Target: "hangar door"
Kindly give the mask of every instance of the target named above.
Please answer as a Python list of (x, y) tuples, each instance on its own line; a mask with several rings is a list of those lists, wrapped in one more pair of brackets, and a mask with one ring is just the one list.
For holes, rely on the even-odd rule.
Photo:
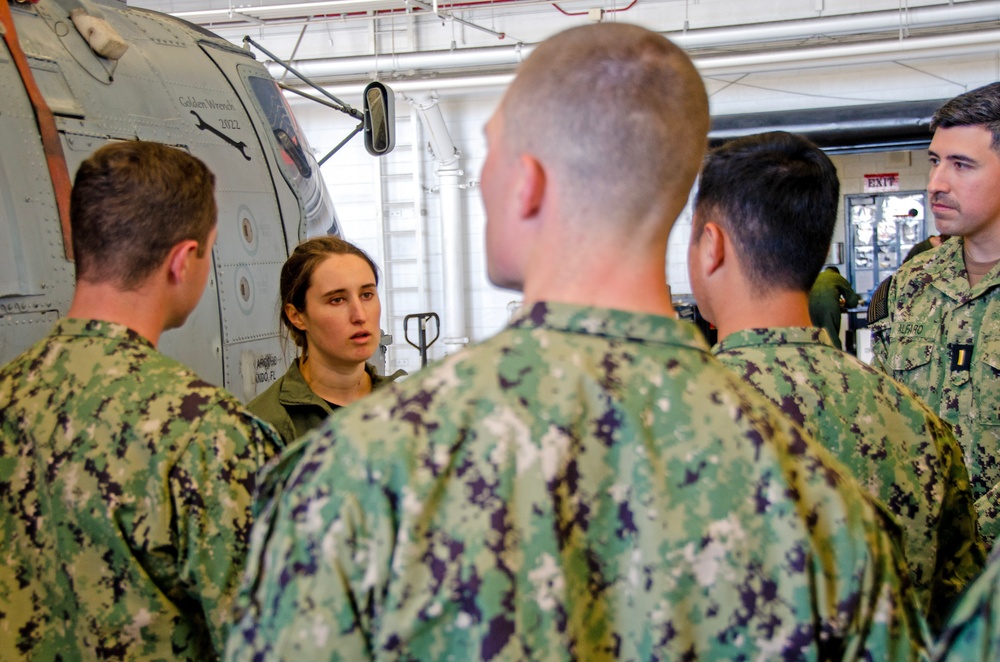
[(847, 213), (848, 277), (857, 292), (867, 299), (883, 280), (894, 273), (911, 247), (925, 239), (926, 191), (855, 195), (847, 196), (845, 207)]

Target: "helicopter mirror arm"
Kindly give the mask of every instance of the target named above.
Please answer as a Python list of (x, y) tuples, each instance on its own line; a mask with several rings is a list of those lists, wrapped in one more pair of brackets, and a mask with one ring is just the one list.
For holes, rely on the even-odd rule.
[(322, 166), (325, 162), (345, 145), (356, 135), (365, 128), (365, 124), (363, 121), (357, 125), (354, 130), (320, 160), (318, 161), (318, 165)]
[[(244, 44), (250, 44), (262, 52), (273, 61), (298, 78), (304, 83), (332, 101), (335, 105), (326, 103), (309, 95), (303, 94), (294, 90), (290, 90), (305, 97), (321, 103), (353, 117), (356, 119), (363, 120), (363, 113), (344, 102), (313, 82), (307, 77), (285, 62), (270, 52), (247, 35), (243, 37)], [(282, 89), (290, 89), (283, 85), (282, 85)]]
[(319, 104), (359, 119), (362, 119), (350, 111), (358, 112), (353, 108), (348, 109), (339, 104), (307, 93), (281, 82), (276, 82), (280, 89), (297, 95)]

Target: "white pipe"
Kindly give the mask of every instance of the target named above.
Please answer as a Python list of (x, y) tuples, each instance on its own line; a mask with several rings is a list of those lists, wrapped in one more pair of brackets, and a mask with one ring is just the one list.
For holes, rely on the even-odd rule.
[(452, 140), (445, 124), (443, 116), (438, 105), (438, 97), (432, 93), (409, 97), (410, 104), (420, 116), (429, 135), (429, 140), (431, 147), (439, 166), (443, 168), (457, 163), (459, 156), (459, 151)]
[[(692, 57), (693, 62), (703, 76), (714, 76), (855, 65), (904, 59), (925, 59), (975, 55), (1000, 51), (1000, 29), (933, 37), (922, 37), (857, 44), (849, 44), (772, 52), (719, 56)], [(408, 94), (431, 90), (441, 94), (450, 91), (466, 91), (506, 87), (514, 79), (514, 73), (477, 76), (389, 82), (395, 92)], [(336, 96), (346, 97), (358, 92), (357, 82), (323, 87)], [(305, 101), (294, 95), (288, 95), (289, 102), (294, 105)]]
[(255, 21), (267, 19), (298, 18), (317, 16), (336, 13), (364, 12), (397, 9), (401, 3), (396, 0), (329, 0), (317, 2), (272, 4), (266, 5), (229, 7), (221, 9), (210, 9), (175, 12), (169, 12), (174, 16), (199, 25), (209, 25), (215, 23), (226, 23), (241, 19)]
[(721, 75), (743, 73), (851, 65), (900, 59), (904, 56), (911, 58), (935, 58), (974, 54), (1000, 50), (1000, 29), (977, 32), (862, 43), (726, 56), (692, 57), (695, 65), (703, 75)]
[[(793, 39), (802, 39), (819, 35), (841, 35), (908, 28), (925, 28), (971, 22), (1000, 20), (1000, 0), (985, 0), (954, 4), (946, 7), (930, 7), (909, 9), (906, 21), (902, 21), (900, 12), (896, 10), (833, 17), (663, 33), (669, 38), (687, 49)], [(414, 70), (436, 70), (452, 68), (515, 66), (530, 54), (534, 45), (518, 44), (507, 46), (403, 53), (303, 60), (291, 64), (309, 78), (336, 76), (375, 77)], [(273, 76), (280, 75), (283, 69), (273, 62), (269, 67)], [(908, 39), (892, 42), (905, 43)]]
[[(489, 47), (373, 55), (336, 58), (323, 58), (298, 61), (289, 64), (308, 78), (338, 76), (365, 76), (374, 78), (400, 71), (477, 67), (517, 66), (535, 47), (518, 44), (511, 46)], [(284, 69), (276, 63), (267, 63), (271, 76), (279, 75)]]
[(453, 353), (469, 342), (466, 324), (464, 253), (465, 253), (463, 219), (461, 211), (460, 178), (464, 173), (458, 167), (460, 153), (451, 138), (444, 121), (436, 94), (427, 94), (409, 99), (411, 106), (420, 117), (430, 139), (430, 144), (438, 167), (436, 172), (440, 182), (442, 258), (444, 306), (441, 333), (445, 354)]
[(427, 244), (428, 232), (426, 215), (424, 207), (423, 165), (422, 150), (418, 147), (423, 144), (420, 133), (420, 124), (416, 109), (411, 107), (410, 112), (410, 123), (412, 135), (410, 155), (412, 171), (413, 193), (413, 215), (416, 234), (416, 252), (418, 300), (418, 305), (421, 312), (430, 310), (431, 304), (427, 283), (429, 275), (427, 265), (428, 260), (427, 251)]
[(466, 330), (466, 321), (464, 257), (464, 235), (462, 224), (460, 191), (459, 182), (463, 172), (455, 168), (445, 168), (437, 171), (440, 182), (444, 295), (445, 303), (442, 324), (442, 340), (445, 354), (451, 354), (459, 350), (469, 342)]
[[(425, 205), (424, 171), (423, 158), (421, 124), (416, 108), (411, 105), (410, 111), (411, 141), (411, 156), (413, 184), (413, 210), (416, 235), (418, 298), (419, 311), (431, 311), (428, 265), (428, 222)], [(413, 12), (407, 15), (407, 28), (413, 46), (419, 46), (419, 36)]]
[(805, 19), (667, 33), (665, 35), (680, 46), (687, 49), (738, 44), (796, 39), (819, 35), (845, 35), (901, 29), (925, 28), (983, 21), (1000, 20), (1000, 2), (993, 0), (978, 2), (964, 2), (942, 6), (911, 8), (906, 11), (904, 20), (899, 10), (893, 10), (809, 19)]
[[(398, 81), (384, 81), (398, 97), (432, 92), (439, 95), (450, 93), (467, 93), (471, 91), (504, 90), (514, 78), (514, 73), (504, 74), (447, 78)], [(333, 85), (323, 85), (323, 89), (340, 98), (357, 106), (361, 104), (360, 94), (361, 86), (356, 82)], [(299, 105), (312, 104), (316, 102), (286, 91), (285, 98), (293, 108)]]

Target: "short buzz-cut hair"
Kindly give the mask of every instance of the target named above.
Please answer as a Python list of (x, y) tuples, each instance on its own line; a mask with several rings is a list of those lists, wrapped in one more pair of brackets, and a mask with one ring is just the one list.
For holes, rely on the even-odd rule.
[(1000, 154), (1000, 83), (993, 83), (975, 89), (954, 98), (946, 103), (934, 113), (930, 126), (932, 131), (938, 128), (949, 128), (965, 126), (982, 126), (992, 134), (991, 148)]
[(209, 235), (216, 224), (217, 208), (214, 193), (215, 176), (202, 161), (182, 150), (154, 142), (125, 141), (111, 143), (98, 149), (81, 164), (76, 174), (71, 196), (71, 228), (77, 280), (112, 283), (121, 290), (131, 290), (140, 286), (164, 261), (172, 248), (181, 241), (193, 239), (199, 243), (199, 255), (204, 255)]
[(710, 152), (704, 163), (696, 199), (696, 219), (692, 232), (692, 240), (699, 238), (708, 219), (723, 227), (729, 234), (748, 280), (763, 291), (785, 290), (808, 291), (825, 263), (836, 222), (839, 197), (839, 182), (835, 166), (822, 150), (806, 139), (786, 132), (769, 132), (732, 140)]
[(635, 25), (608, 23), (571, 28), (542, 42), (522, 64), (500, 107), (505, 147), (519, 154), (529, 153), (556, 167), (549, 175), (559, 177), (564, 194), (561, 201), (569, 216), (618, 220), (668, 214), (670, 224), (683, 207), (707, 145), (708, 103), (702, 79), (685, 52), (661, 35)]

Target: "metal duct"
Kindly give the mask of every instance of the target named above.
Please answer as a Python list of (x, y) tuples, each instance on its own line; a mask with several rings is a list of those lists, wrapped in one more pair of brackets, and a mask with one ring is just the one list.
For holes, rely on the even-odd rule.
[(762, 132), (780, 130), (803, 135), (830, 152), (868, 151), (894, 149), (914, 149), (925, 148), (931, 140), (930, 123), (933, 113), (948, 100), (936, 100), (744, 114), (713, 117), (709, 137), (713, 146), (738, 137)]

